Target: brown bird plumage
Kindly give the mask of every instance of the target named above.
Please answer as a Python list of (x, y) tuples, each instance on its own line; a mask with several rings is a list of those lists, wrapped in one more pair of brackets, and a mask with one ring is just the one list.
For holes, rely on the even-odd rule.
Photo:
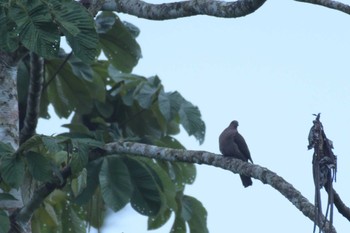
[[(246, 162), (249, 160), (253, 163), (248, 147), (244, 139), (241, 134), (237, 131), (238, 123), (239, 122), (235, 120), (230, 123), (230, 125), (220, 134), (219, 141), (219, 146), (221, 153), (225, 156), (230, 156), (235, 158), (240, 159)], [(242, 175), (240, 175), (244, 187), (246, 187), (252, 185), (252, 181), (250, 177)]]

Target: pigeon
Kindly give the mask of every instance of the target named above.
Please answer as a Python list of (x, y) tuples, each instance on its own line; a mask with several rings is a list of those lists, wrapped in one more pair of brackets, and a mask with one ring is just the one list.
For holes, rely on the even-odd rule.
[[(238, 123), (239, 122), (235, 120), (230, 123), (230, 125), (220, 134), (219, 139), (219, 147), (221, 152), (224, 156), (233, 157), (237, 159), (240, 159), (248, 163), (248, 159), (252, 164), (253, 162), (248, 147), (244, 139), (241, 134), (237, 131)], [(252, 181), (250, 177), (244, 175), (240, 175), (242, 181), (243, 187), (247, 187), (252, 185)]]

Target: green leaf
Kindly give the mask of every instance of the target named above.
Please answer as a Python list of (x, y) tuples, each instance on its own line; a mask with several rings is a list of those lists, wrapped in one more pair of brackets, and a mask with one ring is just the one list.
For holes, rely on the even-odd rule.
[(134, 38), (138, 37), (140, 33), (140, 29), (131, 23), (129, 22), (123, 21), (124, 26), (125, 26)]
[(77, 196), (86, 188), (87, 184), (87, 170), (84, 168), (77, 178), (73, 179), (71, 184), (71, 188), (73, 192), (74, 196)]
[(176, 149), (185, 149), (183, 145), (176, 139), (170, 136), (163, 136), (165, 137), (157, 138), (150, 138), (150, 140), (152, 143), (154, 145), (162, 147), (166, 147)]
[(165, 210), (158, 213), (157, 216), (152, 217), (154, 216), (148, 218), (148, 230), (152, 230), (157, 229), (164, 225), (170, 218), (171, 217), (171, 213), (170, 209), (165, 209)]
[(0, 36), (1, 34), (0, 41), (0, 50), (5, 50), (3, 51), (11, 52), (18, 48), (19, 36), (17, 36), (17, 30), (15, 22), (11, 20), (6, 12), (5, 8), (0, 8), (0, 26), (1, 24), (0, 31)]
[(208, 233), (207, 224), (206, 225), (207, 217), (207, 212), (200, 201), (193, 197), (185, 195), (182, 200), (183, 207), (182, 210), (182, 216), (188, 223), (190, 230), (191, 233)]
[(135, 91), (135, 97), (134, 97), (142, 108), (147, 109), (150, 107), (153, 102), (153, 97), (157, 91), (157, 88), (154, 87), (149, 84), (150, 83), (145, 82), (141, 82), (138, 86)]
[(45, 63), (46, 76), (46, 80), (50, 80), (54, 77), (53, 81), (48, 85), (46, 91), (47, 91), (48, 99), (52, 104), (58, 116), (67, 118), (72, 111), (76, 111), (80, 113), (87, 113), (91, 111), (93, 106), (93, 98), (95, 94), (96, 87), (95, 83), (89, 82), (76, 76), (72, 71), (71, 67), (66, 65), (62, 67), (59, 73), (55, 76), (56, 71), (63, 61), (56, 59), (55, 60), (51, 60)]
[(92, 67), (80, 60), (76, 57), (75, 56), (71, 56), (69, 59), (68, 65), (69, 63), (70, 65), (73, 73), (78, 77), (86, 81), (91, 82), (93, 81), (93, 72)]
[(171, 119), (171, 106), (169, 96), (164, 93), (164, 90), (161, 90), (158, 95), (158, 103), (159, 109), (162, 114), (166, 120), (166, 121), (170, 121)]
[[(140, 47), (136, 41), (134, 37), (114, 13), (108, 12), (104, 12), (96, 17), (96, 22), (97, 28), (101, 29), (99, 33), (100, 37), (100, 45), (102, 49), (106, 56), (113, 65), (121, 71), (129, 73), (136, 65), (141, 57), (141, 51)], [(113, 20), (114, 17), (114, 26), (107, 30)]]
[(175, 233), (186, 233), (186, 223), (184, 219), (180, 216), (176, 215), (175, 220), (170, 231), (170, 232)]
[(52, 58), (57, 56), (59, 50), (60, 42), (60, 36), (59, 31), (57, 25), (53, 22), (47, 6), (46, 4), (37, 0), (29, 2), (25, 5), (20, 5), (22, 4), (18, 2), (11, 6), (10, 13), (10, 18), (18, 25), (16, 30), (19, 36), (20, 41), (25, 47), (43, 57), (48, 58)]
[(99, 229), (101, 228), (104, 222), (104, 220), (106, 216), (106, 208), (103, 202), (102, 198), (101, 193), (98, 188), (96, 193), (92, 197), (88, 204), (86, 205), (87, 217), (88, 215), (87, 219), (88, 223), (93, 227)]
[(22, 144), (20, 146), (18, 150), (20, 152), (32, 149), (32, 148), (42, 145), (43, 141), (42, 143), (42, 137), (39, 135), (35, 135), (33, 136), (27, 140)]
[(0, 233), (7, 233), (9, 231), (10, 227), (10, 220), (8, 215), (7, 214), (4, 210), (0, 209)]
[(95, 29), (93, 18), (88, 12), (82, 5), (75, 1), (66, 1), (52, 1), (53, 6), (52, 11), (53, 16), (57, 22), (60, 26), (60, 28), (65, 36), (75, 55), (84, 62), (89, 64), (95, 61), (96, 57), (98, 53), (98, 37), (97, 33)]
[(84, 223), (78, 216), (74, 210), (71, 206), (67, 204), (63, 209), (61, 217), (62, 225), (62, 232), (82, 233), (86, 233), (86, 227)]
[(0, 155), (4, 154), (13, 153), (15, 152), (12, 146), (8, 143), (0, 142)]
[(59, 221), (55, 211), (52, 205), (47, 203), (43, 205), (35, 211), (31, 221), (32, 232), (44, 233), (48, 233), (52, 228), (52, 230), (56, 229), (59, 224)]
[(196, 168), (194, 164), (186, 163), (176, 163), (176, 165), (175, 165), (178, 170), (178, 174), (181, 174), (182, 178), (182, 181), (187, 184), (192, 184), (194, 181), (196, 177)]
[(54, 137), (52, 137), (41, 135), (41, 139), (46, 149), (51, 153), (56, 153), (62, 150), (63, 148), (62, 143), (64, 142), (68, 143), (68, 138), (60, 136)]
[(0, 201), (7, 200), (17, 200), (15, 197), (8, 193), (0, 193)]
[(205, 123), (202, 121), (201, 116), (199, 109), (187, 101), (184, 101), (181, 105), (179, 110), (179, 114), (181, 123), (190, 136), (194, 134), (195, 137), (199, 142), (201, 145), (204, 141), (205, 133)]
[(73, 176), (76, 175), (87, 165), (88, 161), (88, 156), (91, 146), (100, 145), (101, 143), (91, 139), (77, 138), (71, 139), (72, 141), (73, 151), (70, 166), (71, 164), (72, 172)]
[(14, 188), (19, 188), (19, 187), (22, 183), (24, 176), (24, 163), (22, 159), (18, 156), (16, 157), (11, 154), (6, 155), (1, 157), (0, 169), (0, 173), (3, 180), (9, 185)]
[(104, 159), (99, 177), (99, 179), (102, 195), (105, 202), (112, 210), (117, 211), (124, 207), (129, 201), (131, 196), (132, 190), (132, 186), (128, 169), (122, 160), (123, 159), (113, 156), (112, 157), (108, 157)]
[(134, 209), (138, 212), (143, 215), (149, 216), (153, 216), (157, 214), (162, 204), (160, 191), (153, 175), (157, 175), (155, 173), (151, 174), (150, 168), (148, 168), (141, 163), (133, 159), (124, 158), (124, 161), (127, 166), (129, 170), (131, 180), (134, 187), (131, 199), (131, 204)]
[(61, 126), (67, 128), (71, 131), (69, 132), (80, 133), (88, 135), (90, 134), (90, 130), (83, 124), (79, 124), (72, 123), (68, 124), (65, 124)]
[(108, 12), (104, 12), (103, 14), (96, 17), (96, 30), (99, 34), (106, 33), (110, 30), (111, 30), (113, 26), (115, 23), (116, 19), (116, 15), (112, 13)]
[(51, 162), (47, 157), (45, 157), (38, 153), (33, 151), (30, 151), (26, 153), (25, 157), (28, 163), (28, 167), (31, 174), (32, 174), (33, 178), (39, 181), (45, 182), (49, 181), (53, 178), (52, 176), (53, 172), (52, 170), (54, 165)]
[(112, 115), (114, 110), (114, 106), (112, 104), (108, 103), (104, 103), (97, 101), (99, 102), (95, 102), (95, 106), (98, 111), (104, 118), (108, 118)]
[(87, 182), (86, 186), (78, 196), (76, 197), (75, 202), (79, 205), (85, 204), (86, 203), (91, 200), (92, 197), (95, 192), (95, 191), (99, 184), (99, 175), (101, 168), (103, 160), (102, 159), (98, 159), (91, 162), (87, 165)]

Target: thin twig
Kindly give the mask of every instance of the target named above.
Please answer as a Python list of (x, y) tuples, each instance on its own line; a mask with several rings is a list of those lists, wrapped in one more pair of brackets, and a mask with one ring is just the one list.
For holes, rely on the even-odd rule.
[(55, 79), (57, 75), (61, 70), (66, 63), (67, 63), (68, 59), (72, 56), (73, 52), (70, 52), (66, 57), (64, 60), (53, 75), (52, 76), (44, 85), (42, 91), (45, 91), (49, 84)]

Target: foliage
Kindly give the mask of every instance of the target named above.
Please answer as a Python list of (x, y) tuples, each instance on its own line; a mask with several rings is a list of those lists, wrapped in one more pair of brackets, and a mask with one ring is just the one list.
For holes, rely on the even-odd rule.
[[(74, 1), (12, 1), (0, 4), (0, 24), (8, 27), (1, 27), (0, 50), (13, 51), (22, 46), (44, 57), (44, 83), (40, 108), (40, 117), (50, 118), (48, 107), (50, 103), (59, 117), (67, 117), (74, 114), (70, 124), (64, 125), (70, 132), (55, 136), (36, 135), (24, 142), (16, 152), (7, 144), (0, 143), (0, 162), (1, 188), (7, 191), (11, 188), (18, 188), (23, 180), (25, 168), (39, 186), (46, 182), (61, 182), (62, 188), (51, 193), (35, 212), (32, 221), (33, 232), (84, 232), (87, 226), (101, 227), (107, 208), (118, 211), (128, 203), (139, 213), (149, 217), (148, 228), (153, 229), (159, 228), (168, 221), (173, 212), (176, 217), (172, 228), (172, 232), (186, 232), (186, 223), (191, 232), (207, 232), (206, 223), (206, 211), (200, 202), (194, 198), (184, 195), (185, 185), (193, 183), (196, 175), (195, 165), (190, 164), (165, 162), (133, 157), (126, 155), (113, 154), (94, 157), (94, 153), (99, 152), (105, 143), (130, 140), (172, 148), (184, 148), (173, 136), (179, 133), (181, 125), (202, 144), (204, 140), (205, 126), (198, 108), (188, 101), (177, 92), (166, 92), (158, 76), (147, 78), (130, 73), (141, 57), (141, 50), (136, 40), (139, 30), (133, 25), (121, 21), (114, 13), (102, 13), (96, 17), (95, 21), (81, 5)], [(24, 57), (18, 67), (18, 85), (20, 114), (25, 112), (28, 81), (30, 67), (28, 57)], [(60, 49), (60, 38), (63, 34), (72, 48), (72, 54)], [(66, 182), (62, 176), (61, 171), (68, 166), (71, 168), (71, 175)], [(0, 209), (0, 218), (4, 219), (1, 228), (8, 229), (7, 214)], [(96, 60), (97, 55), (103, 52), (108, 60)], [(8, 200), (11, 196), (0, 196)]]

